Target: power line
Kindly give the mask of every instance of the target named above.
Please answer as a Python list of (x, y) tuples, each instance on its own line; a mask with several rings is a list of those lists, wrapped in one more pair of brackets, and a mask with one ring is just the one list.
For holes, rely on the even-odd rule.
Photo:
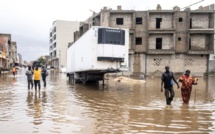
[(202, 1), (199, 1), (188, 6), (181, 8), (179, 9), (184, 9), (188, 7), (192, 6), (204, 1), (205, 0), (200, 0)]

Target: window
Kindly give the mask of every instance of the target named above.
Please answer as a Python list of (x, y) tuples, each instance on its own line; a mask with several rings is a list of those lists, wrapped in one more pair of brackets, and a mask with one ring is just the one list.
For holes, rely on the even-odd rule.
[(136, 45), (142, 45), (142, 38), (140, 37), (136, 37)]
[(116, 24), (119, 25), (123, 25), (123, 18), (116, 18)]
[(162, 38), (156, 38), (156, 49), (162, 49)]
[(54, 27), (53, 32), (54, 34), (56, 31), (56, 27)]
[(191, 38), (189, 38), (189, 51), (191, 48)]
[(182, 22), (183, 20), (183, 18), (179, 18), (179, 20), (177, 21)]
[(54, 53), (53, 57), (56, 57), (57, 56), (57, 52), (55, 50)]
[(156, 28), (159, 29), (160, 27), (160, 23), (162, 22), (162, 18), (156, 18)]
[(190, 18), (190, 30), (192, 27), (192, 18)]
[(142, 18), (136, 18), (136, 24), (142, 24)]
[(54, 44), (54, 48), (56, 48), (56, 41)]
[(180, 38), (179, 36), (178, 41), (181, 41), (181, 37)]

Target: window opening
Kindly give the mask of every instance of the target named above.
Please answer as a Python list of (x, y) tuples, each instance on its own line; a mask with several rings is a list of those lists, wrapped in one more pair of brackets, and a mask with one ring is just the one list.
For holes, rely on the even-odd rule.
[(123, 18), (116, 18), (116, 24), (119, 25), (123, 25)]
[(142, 45), (142, 38), (140, 37), (136, 37), (136, 45)]
[(159, 29), (160, 27), (160, 23), (162, 22), (162, 18), (156, 18), (156, 28)]
[(156, 49), (162, 49), (162, 38), (156, 38)]
[(136, 18), (136, 24), (142, 24), (142, 18)]

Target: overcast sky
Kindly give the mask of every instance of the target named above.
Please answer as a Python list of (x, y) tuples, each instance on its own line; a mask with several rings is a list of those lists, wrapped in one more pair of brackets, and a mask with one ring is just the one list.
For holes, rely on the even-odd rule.
[[(117, 5), (121, 5), (123, 9), (145, 10), (149, 10), (156, 9), (157, 4), (161, 5), (162, 9), (171, 9), (176, 5), (182, 8), (198, 2), (202, 0), (0, 0), (0, 33), (7, 33), (12, 34), (12, 41), (17, 41), (18, 53), (22, 54), (23, 59), (28, 61), (35, 60), (42, 55), (49, 55), (49, 30), (52, 26), (53, 21), (59, 20), (84, 21), (93, 14), (90, 10), (98, 12), (105, 6), (110, 7), (108, 8), (116, 9)], [(205, 0), (191, 7), (191, 9), (195, 9), (200, 6), (204, 6), (215, 3), (214, 0)]]

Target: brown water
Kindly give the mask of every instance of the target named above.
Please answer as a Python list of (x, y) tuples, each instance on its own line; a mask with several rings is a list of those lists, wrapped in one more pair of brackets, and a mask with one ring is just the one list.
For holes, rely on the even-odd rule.
[(67, 82), (65, 74), (58, 74), (55, 72), (51, 72), (47, 79), (48, 83), (46, 88), (42, 88), (40, 93), (36, 93), (32, 90), (28, 91), (26, 76), (24, 75), (25, 69), (22, 69), (18, 74), (17, 78), (13, 78), (11, 74), (0, 76), (0, 134), (27, 134), (34, 133), (47, 134), (51, 133), (76, 134), (95, 134), (111, 133), (120, 134), (125, 133), (130, 134), (137, 133), (137, 134), (148, 133), (215, 133), (215, 77), (199, 78), (199, 82), (198, 86), (193, 86), (193, 90), (189, 106), (182, 105), (180, 90), (175, 88), (176, 95), (171, 107), (166, 107), (164, 94), (160, 92), (160, 78), (151, 78), (146, 79), (146, 83), (142, 82), (140, 83), (128, 82), (124, 83), (111, 80), (104, 82), (107, 84), (104, 89), (99, 85), (85, 85), (79, 84), (73, 85)]

